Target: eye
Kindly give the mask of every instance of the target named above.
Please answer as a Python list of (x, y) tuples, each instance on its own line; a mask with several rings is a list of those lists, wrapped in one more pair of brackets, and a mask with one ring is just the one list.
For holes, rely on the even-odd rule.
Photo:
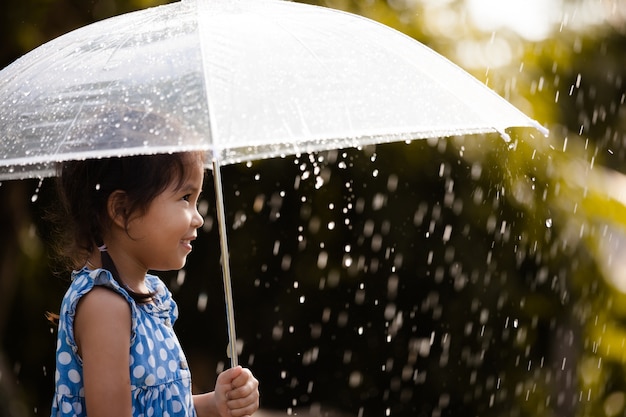
[(191, 194), (187, 194), (183, 196), (182, 199), (186, 201), (189, 201), (191, 199), (192, 195)]

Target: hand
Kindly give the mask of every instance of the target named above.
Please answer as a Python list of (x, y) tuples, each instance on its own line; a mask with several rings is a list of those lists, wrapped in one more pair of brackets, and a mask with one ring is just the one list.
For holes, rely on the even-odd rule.
[(249, 369), (238, 366), (222, 372), (218, 375), (215, 387), (215, 401), (220, 417), (238, 417), (251, 416), (259, 407), (259, 401), (258, 380), (254, 377)]

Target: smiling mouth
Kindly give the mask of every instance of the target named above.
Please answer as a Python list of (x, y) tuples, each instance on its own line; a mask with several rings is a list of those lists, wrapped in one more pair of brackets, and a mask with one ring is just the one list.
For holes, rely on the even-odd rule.
[(192, 241), (195, 239), (184, 239), (180, 241), (182, 245), (186, 247), (187, 249), (191, 250), (192, 248)]

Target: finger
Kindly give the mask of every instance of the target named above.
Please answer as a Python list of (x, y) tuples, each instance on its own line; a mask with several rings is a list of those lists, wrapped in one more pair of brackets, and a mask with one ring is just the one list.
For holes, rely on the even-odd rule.
[(242, 371), (242, 368), (238, 366), (238, 367), (228, 369), (222, 372), (218, 375), (216, 383), (220, 385), (226, 385), (224, 386), (234, 387), (233, 383), (236, 378), (239, 377)]
[(254, 399), (250, 398), (245, 399), (228, 401), (227, 405), (230, 411), (230, 415), (233, 417), (241, 417), (251, 415), (258, 410), (259, 406), (258, 398)]
[(233, 376), (231, 383), (234, 389), (243, 386), (249, 382), (251, 380), (256, 380), (253, 376), (250, 370), (246, 368), (238, 367), (240, 372), (235, 376)]
[(229, 392), (229, 399), (243, 398), (253, 394), (258, 396), (258, 390), (259, 384), (257, 380), (253, 378), (247, 380), (245, 384), (236, 388), (231, 389)]
[(245, 402), (247, 398), (255, 399), (258, 395), (258, 391), (252, 386), (246, 386), (238, 388), (235, 390), (228, 391), (227, 395), (227, 399), (230, 403), (229, 404), (229, 408), (235, 408), (239, 407)]
[(244, 385), (238, 388), (230, 390), (227, 397), (228, 398), (227, 407), (231, 410), (242, 410), (245, 412), (249, 412), (252, 405), (252, 411), (257, 409), (259, 405), (259, 400), (260, 396), (258, 388), (258, 382), (254, 377), (250, 377)]

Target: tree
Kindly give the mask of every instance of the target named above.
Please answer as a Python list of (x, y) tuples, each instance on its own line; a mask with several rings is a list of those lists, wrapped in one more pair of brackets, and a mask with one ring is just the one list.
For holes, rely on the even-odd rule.
[[(226, 168), (224, 175), (234, 263), (235, 289), (239, 334), (244, 342), (242, 357), (262, 380), (264, 407), (283, 409), (323, 405), (357, 415), (544, 415), (577, 416), (620, 415), (624, 411), (623, 290), (618, 262), (624, 231), (624, 206), (615, 190), (620, 185), (624, 153), (624, 35), (618, 24), (556, 32), (552, 38), (531, 43), (506, 30), (485, 34), (471, 24), (463, 12), (464, 2), (346, 2), (328, 4), (386, 23), (422, 41), (462, 65), (523, 110), (551, 128), (547, 139), (531, 131), (517, 130), (508, 144), (497, 137), (460, 137), (301, 156)], [(44, 240), (49, 236), (40, 215), (54, 195), (50, 184), (27, 181), (0, 185), (4, 209), (1, 252), (2, 266), (0, 320), (4, 357), (2, 376), (12, 373), (16, 379), (2, 378), (1, 396), (19, 399), (18, 408), (1, 410), (6, 415), (46, 414), (51, 392), (54, 337), (41, 317), (46, 310), (55, 310), (65, 283), (51, 276), (47, 255), (35, 229)], [(192, 361), (205, 367), (193, 375), (198, 388), (209, 389), (210, 375), (224, 364), (225, 331), (214, 318), (223, 316), (219, 279), (217, 231), (210, 227), (215, 216), (209, 209), (206, 230), (186, 272), (188, 277), (212, 276), (211, 282), (166, 275), (181, 306), (180, 335)], [(51, 37), (106, 16), (153, 5), (149, 2), (47, 3), (33, 1), (4, 3), (4, 59), (5, 64)], [(494, 57), (499, 66), (469, 65), (468, 56)], [(224, 335), (213, 340), (197, 329), (198, 323)], [(206, 202), (211, 207), (211, 190), (206, 190)]]

